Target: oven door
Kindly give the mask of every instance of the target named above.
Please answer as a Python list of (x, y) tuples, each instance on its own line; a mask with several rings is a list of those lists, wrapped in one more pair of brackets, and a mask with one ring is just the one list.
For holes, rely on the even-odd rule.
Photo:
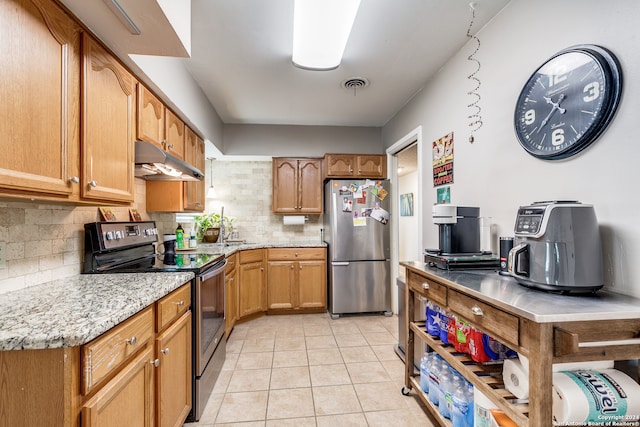
[(193, 309), (195, 321), (194, 337), (195, 349), (195, 377), (201, 376), (219, 342), (223, 339), (224, 331), (224, 311), (225, 301), (224, 297), (226, 260), (224, 260), (196, 276), (195, 296)]

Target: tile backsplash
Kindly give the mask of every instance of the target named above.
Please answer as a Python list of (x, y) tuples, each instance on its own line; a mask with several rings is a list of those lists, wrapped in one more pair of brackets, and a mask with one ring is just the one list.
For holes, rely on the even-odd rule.
[[(101, 220), (97, 207), (72, 206), (23, 201), (0, 201), (0, 242), (6, 242), (6, 267), (0, 269), (0, 294), (81, 273), (83, 260), (84, 224)], [(281, 215), (271, 213), (271, 161), (213, 161), (213, 180), (217, 195), (216, 200), (207, 200), (206, 211), (220, 211), (220, 207), (224, 206), (225, 214), (235, 217), (239, 239), (260, 243), (265, 242), (291, 243), (314, 240), (320, 241), (321, 215), (310, 215), (305, 225), (284, 226)], [(177, 225), (174, 213), (146, 213), (146, 201), (145, 180), (135, 179), (135, 202), (131, 207), (138, 209), (144, 218), (156, 221), (160, 233), (171, 233)], [(112, 207), (118, 220), (129, 220), (129, 207)], [(207, 188), (210, 183), (210, 163), (207, 161), (206, 178)]]

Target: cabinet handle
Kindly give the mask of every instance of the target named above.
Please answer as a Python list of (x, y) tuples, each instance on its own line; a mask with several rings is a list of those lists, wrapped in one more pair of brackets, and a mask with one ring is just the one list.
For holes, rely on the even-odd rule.
[(483, 316), (483, 314), (484, 314), (482, 310), (479, 306), (475, 305), (472, 308), (471, 306), (471, 311), (474, 315), (479, 316)]
[(264, 271), (264, 267), (261, 267), (260, 270), (263, 271)]
[(181, 301), (175, 302), (173, 303), (179, 306), (184, 306), (185, 304), (185, 302), (181, 300)]
[(174, 144), (168, 144), (167, 148), (170, 149), (174, 147)]
[(75, 176), (70, 178), (69, 177), (69, 182), (71, 183), (75, 183), (75, 184), (79, 183), (79, 177)]
[(422, 282), (422, 286), (423, 290), (429, 290), (430, 286), (428, 282), (424, 282), (423, 284)]
[(150, 364), (157, 368), (158, 367), (160, 362), (159, 359), (154, 359), (156, 360), (152, 360), (151, 359)]
[(169, 353), (169, 349), (168, 347), (166, 348), (162, 350), (161, 349), (161, 353), (163, 353), (166, 357)]
[(89, 182), (89, 185), (94, 188), (98, 186), (97, 181), (93, 180)]
[(298, 257), (299, 255), (300, 254), (296, 252), (295, 255), (295, 257)]
[(130, 345), (132, 346), (135, 346), (137, 342), (137, 340), (136, 336), (134, 336), (129, 339), (127, 339), (126, 338), (125, 343)]
[(292, 264), (290, 268), (291, 268), (293, 271), (294, 267)]

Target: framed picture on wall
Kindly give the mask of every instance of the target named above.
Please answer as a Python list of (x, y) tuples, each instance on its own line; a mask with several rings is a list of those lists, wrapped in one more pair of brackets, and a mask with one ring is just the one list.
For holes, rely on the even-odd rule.
[(413, 216), (413, 193), (400, 194), (400, 216)]
[(107, 207), (100, 207), (99, 210), (104, 221), (110, 222), (117, 221), (115, 214), (111, 208)]

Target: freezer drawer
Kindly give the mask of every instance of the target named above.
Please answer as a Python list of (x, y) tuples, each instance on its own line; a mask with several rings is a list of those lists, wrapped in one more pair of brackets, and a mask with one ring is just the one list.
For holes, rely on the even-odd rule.
[(330, 269), (329, 294), (329, 309), (332, 316), (337, 318), (340, 314), (357, 313), (382, 312), (390, 314), (391, 301), (390, 278), (390, 260), (383, 260), (379, 261), (331, 262)]

